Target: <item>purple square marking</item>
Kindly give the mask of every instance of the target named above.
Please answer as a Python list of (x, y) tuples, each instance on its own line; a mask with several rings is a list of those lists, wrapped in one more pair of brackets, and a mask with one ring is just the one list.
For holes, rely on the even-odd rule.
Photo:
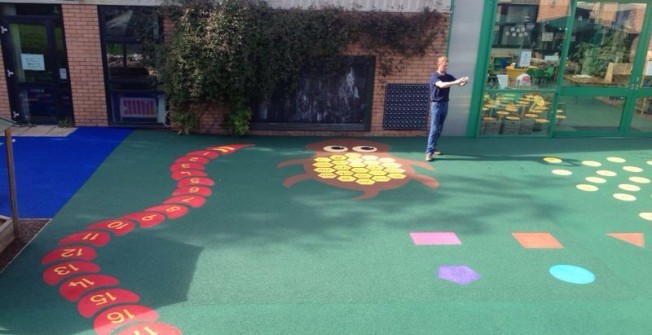
[(462, 285), (465, 285), (477, 280), (481, 277), (480, 275), (468, 266), (460, 265), (450, 265), (448, 266), (440, 266), (438, 272), (438, 277), (441, 279), (452, 282)]
[(454, 232), (411, 232), (410, 235), (415, 245), (459, 245), (462, 243)]

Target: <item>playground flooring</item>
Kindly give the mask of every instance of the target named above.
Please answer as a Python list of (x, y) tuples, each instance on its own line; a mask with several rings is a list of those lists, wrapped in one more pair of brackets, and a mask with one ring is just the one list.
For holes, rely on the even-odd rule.
[[(648, 334), (652, 326), (651, 254), (647, 239), (652, 233), (652, 138), (441, 138), (441, 150), (446, 154), (429, 163), (423, 161), (425, 138), (256, 137), (179, 136), (171, 132), (138, 130), (117, 136), (97, 155), (68, 156), (67, 166), (84, 168), (79, 186), (53, 210), (53, 219), (0, 275), (0, 334), (121, 334)], [(91, 145), (99, 145), (98, 137), (91, 137)], [(89, 140), (79, 134), (76, 141)]]

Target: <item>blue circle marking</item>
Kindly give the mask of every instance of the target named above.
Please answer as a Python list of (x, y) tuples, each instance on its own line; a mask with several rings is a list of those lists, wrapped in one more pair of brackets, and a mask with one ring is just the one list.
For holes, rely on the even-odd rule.
[(556, 265), (551, 267), (549, 271), (552, 276), (562, 281), (574, 284), (589, 284), (595, 281), (595, 275), (590, 271), (584, 268), (578, 266), (568, 265)]

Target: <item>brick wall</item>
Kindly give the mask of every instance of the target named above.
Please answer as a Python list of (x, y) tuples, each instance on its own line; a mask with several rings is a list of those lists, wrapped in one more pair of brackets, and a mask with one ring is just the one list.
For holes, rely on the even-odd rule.
[[(427, 134), (427, 130), (386, 130), (382, 129), (384, 110), (385, 88), (387, 84), (423, 84), (427, 83), (431, 74), (436, 68), (436, 59), (441, 56), (446, 56), (446, 36), (440, 34), (437, 40), (433, 41), (425, 56), (407, 60), (404, 70), (385, 77), (381, 76), (377, 66), (374, 76), (375, 80), (373, 92), (371, 123), (369, 131), (307, 131), (295, 130), (287, 131), (265, 130), (252, 130), (248, 133), (252, 135), (269, 136), (279, 135), (296, 136), (385, 136), (398, 137), (423, 136)], [(217, 107), (201, 113), (200, 125), (196, 131), (202, 133), (224, 134), (226, 130), (222, 129), (222, 121), (227, 110)], [(356, 55), (366, 55), (365, 51), (352, 46), (347, 54)], [(449, 15), (444, 15), (446, 22), (441, 24), (448, 29), (450, 19)], [(429, 112), (424, 110), (424, 114)]]
[(2, 79), (0, 79), (0, 94), (0, 116), (7, 119), (11, 119), (11, 113), (9, 101), (9, 95), (5, 72), (4, 61), (3, 57), (0, 57), (0, 71), (2, 71)]
[(74, 4), (63, 4), (62, 9), (70, 79), (71, 83), (73, 106), (75, 117), (75, 126), (108, 126), (107, 106), (105, 93), (103, 67), (102, 63), (103, 57), (101, 50), (97, 6)]

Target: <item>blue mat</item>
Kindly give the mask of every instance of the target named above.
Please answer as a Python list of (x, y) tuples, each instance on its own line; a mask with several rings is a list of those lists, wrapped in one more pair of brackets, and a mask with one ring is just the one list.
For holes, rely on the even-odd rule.
[[(52, 218), (57, 213), (87, 180), (110, 153), (131, 133), (131, 129), (115, 128), (79, 128), (67, 137), (14, 137), (14, 166), (15, 166), (18, 212), (19, 218)], [(9, 199), (7, 162), (4, 144), (4, 136), (2, 139), (0, 165), (0, 214), (11, 217), (10, 197)]]

